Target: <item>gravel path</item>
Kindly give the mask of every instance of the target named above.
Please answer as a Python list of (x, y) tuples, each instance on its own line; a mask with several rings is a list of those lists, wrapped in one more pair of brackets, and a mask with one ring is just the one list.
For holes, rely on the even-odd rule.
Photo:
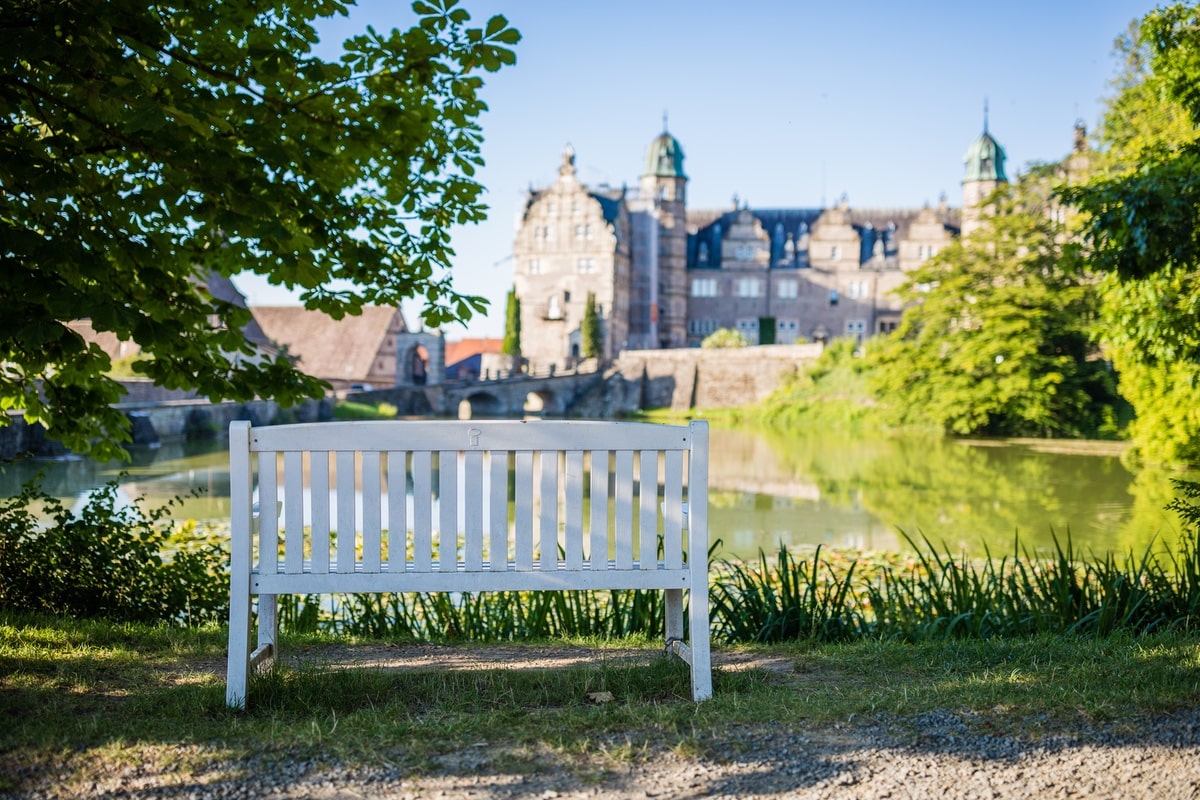
[[(441, 754), (418, 776), (387, 765), (343, 767), (335, 763), (291, 760), (237, 763), (206, 760), (202, 747), (180, 747), (177, 765), (123, 767), (79, 785), (65, 785), (42, 771), (13, 800), (78, 797), (121, 798), (320, 800), (440, 798), (946, 798), (1093, 798), (1164, 800), (1200, 799), (1200, 708), (1174, 714), (1123, 722), (1118, 726), (1084, 726), (1067, 733), (1026, 738), (984, 733), (965, 716), (941, 711), (899, 721), (883, 717), (782, 730), (770, 724), (737, 727), (699, 740), (697, 751), (721, 756), (683, 754), (675, 750), (621, 753), (622, 742), (600, 743), (592, 755), (574, 756), (554, 751), (476, 747)], [(447, 652), (416, 648), (403, 652), (381, 648), (376, 655), (377, 667), (420, 668), (434, 659), (445, 666)], [(560, 648), (528, 661), (533, 667), (567, 663), (578, 654)], [(487, 664), (488, 652), (475, 649), (457, 656), (465, 667)], [(730, 667), (747, 666), (747, 658), (726, 656)], [(355, 663), (372, 659), (358, 646)], [(771, 668), (777, 665), (753, 661), (753, 666)]]

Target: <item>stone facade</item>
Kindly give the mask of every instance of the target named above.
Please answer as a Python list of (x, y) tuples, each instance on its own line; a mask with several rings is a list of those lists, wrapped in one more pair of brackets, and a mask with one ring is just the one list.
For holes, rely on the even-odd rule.
[(580, 328), (589, 292), (593, 294), (603, 325), (603, 359), (612, 359), (627, 341), (630, 321), (630, 215), (622, 192), (588, 190), (576, 177), (573, 151), (569, 147), (564, 151), (558, 179), (550, 188), (529, 196), (522, 225), (514, 242), (515, 290), (521, 301), (522, 355), (531, 369), (538, 372), (552, 365), (565, 366), (584, 357)]
[(565, 149), (558, 179), (552, 186), (530, 193), (514, 244), (515, 287), (522, 304), (522, 354), (533, 371), (574, 366), (582, 356), (580, 326), (588, 293), (594, 294), (604, 323), (603, 361), (611, 362), (624, 351), (694, 347), (715, 330), (727, 327), (741, 331), (752, 344), (788, 344), (850, 336), (860, 339), (895, 329), (903, 308), (894, 292), (909, 272), (977, 223), (988, 194), (1005, 181), (1003, 148), (988, 134), (985, 114), (984, 130), (964, 158), (963, 208), (950, 208), (944, 198), (937, 206), (890, 209), (856, 209), (844, 199), (831, 208), (750, 209), (745, 203), (723, 211), (688, 210), (682, 147), (666, 130), (651, 143), (638, 189), (587, 188), (576, 177), (573, 150)]

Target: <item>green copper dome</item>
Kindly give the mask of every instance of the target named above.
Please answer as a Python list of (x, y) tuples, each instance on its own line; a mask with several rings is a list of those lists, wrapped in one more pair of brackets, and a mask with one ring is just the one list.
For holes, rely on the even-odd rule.
[(683, 169), (684, 154), (680, 143), (665, 129), (651, 144), (647, 152), (645, 175), (660, 177), (686, 178)]
[(987, 131), (986, 128), (979, 138), (974, 141), (968, 149), (964, 158), (965, 168), (964, 183), (975, 181), (987, 181), (1008, 182), (1004, 169), (1005, 153), (1003, 149)]

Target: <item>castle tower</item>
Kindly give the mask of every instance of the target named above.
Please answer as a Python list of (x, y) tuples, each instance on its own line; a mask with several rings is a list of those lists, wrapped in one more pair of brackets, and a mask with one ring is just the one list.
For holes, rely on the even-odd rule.
[(640, 198), (648, 211), (657, 222), (651, 242), (649, 283), (652, 338), (658, 347), (683, 347), (687, 344), (686, 199), (687, 178), (683, 169), (684, 154), (680, 143), (667, 131), (665, 117), (663, 132), (651, 142), (646, 154), (646, 166), (640, 181)]
[(988, 131), (987, 107), (985, 103), (983, 133), (969, 147), (964, 158), (965, 170), (963, 181), (963, 201), (961, 233), (964, 238), (978, 227), (980, 218), (986, 211), (982, 203), (1000, 184), (1008, 182), (1004, 169), (1006, 156), (1003, 149)]

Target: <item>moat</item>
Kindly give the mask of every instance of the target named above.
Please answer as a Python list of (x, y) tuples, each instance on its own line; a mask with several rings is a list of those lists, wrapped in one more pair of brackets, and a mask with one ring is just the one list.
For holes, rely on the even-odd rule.
[[(710, 536), (722, 540), (721, 555), (753, 556), (759, 547), (770, 551), (780, 543), (796, 547), (822, 546), (871, 550), (907, 549), (901, 532), (980, 555), (985, 545), (995, 555), (1011, 554), (1015, 534), (1029, 548), (1051, 548), (1053, 531), (1061, 540), (1069, 532), (1078, 551), (1140, 553), (1150, 544), (1174, 544), (1179, 533), (1176, 518), (1162, 508), (1171, 497), (1170, 473), (1132, 472), (1122, 464), (1118, 443), (1036, 440), (957, 440), (932, 437), (848, 438), (844, 435), (782, 435), (743, 429), (712, 429)], [(73, 507), (91, 489), (127, 471), (121, 492), (157, 505), (197, 489), (203, 494), (185, 497), (177, 517), (220, 521), (228, 516), (228, 460), (221, 442), (166, 445), (135, 450), (131, 464), (101, 464), (84, 459), (30, 461), (0, 467), (0, 498), (17, 494), (22, 483), (41, 470), (46, 491)]]

